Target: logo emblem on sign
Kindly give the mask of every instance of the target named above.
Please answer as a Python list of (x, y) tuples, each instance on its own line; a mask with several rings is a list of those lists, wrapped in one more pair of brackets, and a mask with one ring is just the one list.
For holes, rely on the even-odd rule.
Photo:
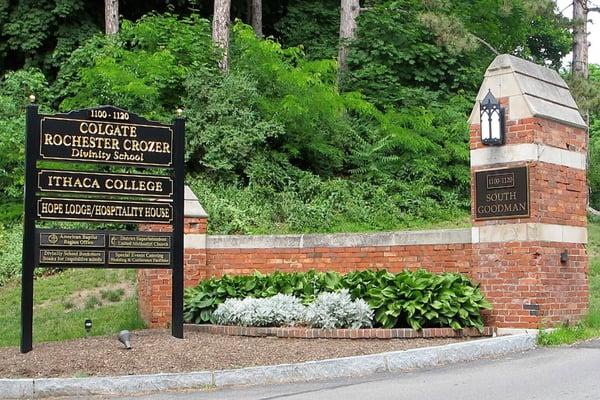
[(48, 242), (51, 244), (55, 244), (57, 243), (59, 239), (57, 235), (55, 234), (50, 234), (48, 237)]

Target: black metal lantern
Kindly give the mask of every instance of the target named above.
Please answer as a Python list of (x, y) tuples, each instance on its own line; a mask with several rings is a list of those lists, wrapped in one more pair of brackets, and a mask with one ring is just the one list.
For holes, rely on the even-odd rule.
[(500, 145), (504, 144), (505, 133), (504, 114), (504, 110), (500, 105), (489, 89), (488, 93), (480, 104), (481, 139), (483, 144), (488, 145)]
[(91, 332), (92, 326), (92, 320), (90, 319), (85, 319), (84, 323), (84, 327), (86, 334), (89, 334)]

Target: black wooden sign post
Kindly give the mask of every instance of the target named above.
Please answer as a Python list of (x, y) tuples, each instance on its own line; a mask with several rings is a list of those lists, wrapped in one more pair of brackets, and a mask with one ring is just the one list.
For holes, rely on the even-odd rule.
[[(152, 121), (112, 106), (105, 106), (53, 115), (40, 115), (36, 104), (27, 107), (26, 124), (26, 141), (23, 256), (21, 314), (21, 353), (32, 351), (33, 291), (34, 269), (39, 266), (53, 266), (87, 268), (166, 268), (172, 270), (172, 335), (183, 339), (183, 278), (184, 166), (185, 122), (179, 116), (171, 126)], [(167, 224), (172, 226), (172, 232), (158, 233), (127, 231), (79, 230), (38, 228), (36, 223), (44, 221), (69, 221)], [(62, 169), (55, 166), (57, 162), (75, 165), (79, 163), (94, 164), (101, 168), (113, 166), (152, 169), (153, 174), (104, 171), (79, 171), (75, 168)], [(53, 161), (53, 168), (44, 168), (38, 164), (45, 161)], [(155, 170), (164, 171), (165, 175), (157, 174)]]

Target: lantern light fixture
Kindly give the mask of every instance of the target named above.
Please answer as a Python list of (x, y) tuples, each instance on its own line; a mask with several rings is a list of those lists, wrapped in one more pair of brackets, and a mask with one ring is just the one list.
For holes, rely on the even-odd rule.
[(84, 324), (84, 328), (86, 335), (86, 336), (90, 334), (92, 329), (92, 320), (88, 318), (89, 319), (85, 319)]
[(480, 113), (481, 139), (483, 144), (488, 145), (500, 145), (504, 144), (505, 135), (504, 110), (499, 103), (490, 90), (489, 89), (487, 94), (480, 104)]

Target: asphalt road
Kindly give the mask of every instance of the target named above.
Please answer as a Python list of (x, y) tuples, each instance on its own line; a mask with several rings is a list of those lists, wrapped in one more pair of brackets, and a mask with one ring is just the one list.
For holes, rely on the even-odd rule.
[(339, 379), (321, 382), (228, 389), (212, 389), (196, 392), (169, 393), (147, 396), (121, 398), (125, 399), (164, 400), (168, 399), (183, 400), (251, 400), (264, 400), (279, 399), (292, 400), (309, 399), (313, 400), (328, 399), (341, 400), (388, 399), (434, 399), (455, 400), (558, 399), (565, 400), (600, 399), (600, 339), (573, 347), (542, 349), (499, 359), (491, 359), (407, 373), (384, 374), (358, 379)]

